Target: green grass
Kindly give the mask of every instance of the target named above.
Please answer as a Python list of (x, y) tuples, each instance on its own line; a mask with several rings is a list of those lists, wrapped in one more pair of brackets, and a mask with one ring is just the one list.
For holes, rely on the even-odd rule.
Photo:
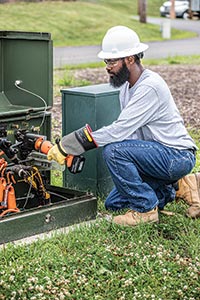
[(84, 80), (78, 80), (73, 77), (73, 75), (66, 71), (62, 77), (63, 78), (58, 79), (57, 84), (61, 86), (71, 86), (69, 87), (83, 86), (90, 85), (91, 83), (90, 81)]
[[(167, 65), (178, 64), (189, 65), (200, 64), (200, 55), (191, 55), (181, 56), (175, 55), (177, 56), (163, 58), (159, 59), (146, 59), (144, 56), (143, 63), (145, 65), (149, 65), (147, 66), (156, 65)], [(100, 61), (100, 62), (85, 63), (79, 64), (74, 64), (70, 65), (70, 64), (67, 65), (57, 69), (58, 70), (67, 70), (65, 71), (72, 70), (82, 69), (91, 68), (98, 68), (105, 67), (105, 63)]]
[[(189, 132), (191, 136), (194, 140), (198, 148), (200, 149), (200, 131), (199, 129), (193, 130), (195, 129), (189, 131)], [(198, 149), (196, 156), (196, 163), (194, 169), (192, 171), (193, 173), (200, 172), (200, 152)]]
[[(57, 1), (49, 2), (48, 1), (35, 3), (27, 2), (23, 2), (3, 4), (0, 5), (0, 26), (1, 30), (5, 30), (50, 32), (55, 46), (65, 46), (96, 45), (100, 44), (105, 33), (109, 27), (117, 25), (124, 25), (133, 28), (139, 35), (142, 41), (154, 41), (162, 39), (160, 30), (160, 26), (149, 24), (142, 24), (136, 20), (133, 19), (133, 15), (137, 15), (137, 8), (136, 1), (127, 0), (123, 1), (113, 1), (86, 1), (64, 2)], [(172, 29), (172, 39), (186, 38), (188, 37), (195, 36), (195, 33), (189, 32), (183, 32), (178, 30)], [(159, 16), (159, 11), (160, 1), (151, 0), (152, 4), (148, 5), (149, 9), (149, 14), (154, 12)]]
[[(116, 1), (110, 0), (81, 0), (78, 2), (86, 2), (94, 4), (99, 4), (112, 9), (120, 11), (122, 13), (137, 15), (138, 9), (138, 1), (126, 0), (114, 0)], [(154, 16), (159, 16), (159, 8), (163, 2), (163, 0), (152, 0), (147, 2), (147, 14)]]
[(50, 238), (29, 245), (15, 246), (11, 244), (1, 250), (0, 281), (0, 299), (57, 300), (63, 299), (84, 300), (105, 299), (114, 300), (153, 299), (158, 300), (199, 299), (200, 291), (199, 271), (200, 261), (199, 257), (200, 249), (200, 239), (199, 234), (200, 220), (192, 220), (185, 217), (184, 213), (186, 205), (180, 202), (176, 204), (172, 204), (168, 207), (177, 214), (172, 217), (160, 215), (160, 224), (140, 225), (134, 228), (121, 227), (99, 219), (93, 224), (74, 229), (67, 234), (55, 234)]
[(186, 56), (177, 56), (169, 57), (162, 59), (157, 60), (155, 59), (144, 59), (144, 63), (148, 65), (168, 65), (177, 64), (188, 65), (192, 65), (196, 64), (196, 65), (200, 64), (200, 55), (188, 55)]

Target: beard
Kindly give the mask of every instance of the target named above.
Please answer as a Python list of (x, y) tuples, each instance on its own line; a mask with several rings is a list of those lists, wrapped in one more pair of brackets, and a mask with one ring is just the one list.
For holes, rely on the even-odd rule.
[(128, 80), (130, 76), (130, 72), (127, 67), (124, 61), (123, 62), (121, 69), (116, 73), (113, 73), (109, 71), (107, 72), (111, 75), (109, 81), (111, 85), (115, 88), (117, 88), (121, 86), (127, 81), (128, 81)]

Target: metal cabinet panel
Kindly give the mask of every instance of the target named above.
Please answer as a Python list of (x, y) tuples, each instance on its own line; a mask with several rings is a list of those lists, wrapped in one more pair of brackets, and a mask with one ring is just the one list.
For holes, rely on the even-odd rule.
[[(99, 84), (90, 86), (68, 89), (64, 89), (61, 91), (62, 95), (62, 134), (65, 135), (83, 126), (87, 123), (91, 126), (92, 130), (96, 130), (102, 127), (102, 126), (111, 124), (118, 116), (120, 112), (119, 97), (119, 89), (114, 89), (108, 84)], [(83, 155), (86, 157), (86, 162), (82, 173), (74, 175), (64, 172), (63, 181), (63, 185), (69, 188), (70, 187), (85, 191), (89, 190), (95, 193), (106, 195), (111, 190), (113, 183), (102, 157), (102, 149), (100, 148), (89, 151)]]

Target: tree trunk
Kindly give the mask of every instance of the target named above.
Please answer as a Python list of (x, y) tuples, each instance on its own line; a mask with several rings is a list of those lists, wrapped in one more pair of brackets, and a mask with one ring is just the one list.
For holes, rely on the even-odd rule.
[(173, 19), (175, 19), (176, 18), (175, 13), (175, 0), (171, 0), (170, 14), (170, 18)]
[(137, 13), (139, 17), (140, 15), (140, 0), (138, 0)]
[(146, 23), (146, 0), (139, 0), (139, 7), (138, 11), (139, 13), (140, 19), (139, 19), (141, 23)]

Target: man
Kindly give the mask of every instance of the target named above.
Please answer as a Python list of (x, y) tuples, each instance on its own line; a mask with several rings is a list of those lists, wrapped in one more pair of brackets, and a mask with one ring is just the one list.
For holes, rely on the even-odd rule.
[(158, 222), (158, 208), (163, 209), (166, 204), (175, 199), (175, 191), (173, 184), (191, 171), (195, 164), (195, 153), (197, 148), (194, 142), (188, 134), (166, 82), (156, 73), (144, 68), (140, 61), (148, 46), (140, 42), (138, 35), (132, 30), (123, 26), (115, 26), (107, 31), (102, 43), (102, 50), (98, 55), (105, 62), (111, 85), (115, 87), (121, 87), (120, 96), (121, 112), (117, 120), (108, 126), (103, 127), (93, 133), (88, 125), (62, 138), (61, 142), (49, 151), (48, 159), (54, 159), (63, 164), (67, 154), (79, 155), (85, 151), (98, 147), (104, 146), (103, 155), (113, 180), (115, 186), (107, 198), (105, 204), (106, 208), (114, 211), (124, 209), (129, 209), (127, 213), (113, 218), (114, 223), (133, 226), (141, 222)]

